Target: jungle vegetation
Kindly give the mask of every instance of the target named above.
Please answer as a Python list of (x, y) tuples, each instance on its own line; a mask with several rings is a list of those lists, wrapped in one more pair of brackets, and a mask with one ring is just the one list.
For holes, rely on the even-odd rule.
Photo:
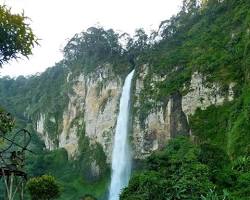
[[(124, 77), (134, 67), (138, 74), (145, 63), (149, 68), (149, 72), (144, 81), (144, 88), (140, 94), (140, 104), (133, 107), (133, 114), (140, 116), (141, 124), (145, 122), (146, 116), (158, 105), (164, 105), (165, 100), (178, 91), (182, 96), (187, 92), (192, 74), (197, 71), (206, 77), (207, 84), (214, 82), (219, 83), (222, 89), (221, 94), (227, 91), (230, 83), (234, 83), (234, 100), (219, 106), (212, 105), (205, 110), (197, 109), (193, 116), (189, 116), (192, 138), (177, 138), (170, 140), (164, 149), (156, 152), (145, 161), (142, 169), (135, 171), (128, 186), (121, 195), (121, 200), (170, 200), (185, 199), (220, 200), (224, 199), (241, 200), (249, 200), (250, 192), (250, 143), (250, 89), (249, 77), (250, 51), (250, 3), (246, 0), (207, 0), (202, 2), (194, 0), (184, 0), (181, 11), (168, 20), (162, 21), (158, 30), (147, 35), (143, 29), (138, 29), (133, 37), (126, 34), (118, 34), (114, 30), (101, 27), (91, 27), (87, 30), (75, 35), (64, 48), (64, 59), (41, 74), (28, 77), (21, 76), (15, 79), (3, 76), (0, 80), (0, 104), (16, 118), (16, 128), (26, 126), (33, 134), (32, 146), (39, 154), (28, 158), (27, 169), (32, 176), (38, 176), (49, 173), (56, 176), (62, 186), (62, 199), (70, 199), (83, 198), (90, 194), (100, 199), (105, 197), (109, 180), (109, 168), (103, 160), (104, 153), (100, 146), (91, 148), (84, 131), (84, 124), (78, 131), (82, 138), (80, 146), (81, 155), (76, 161), (70, 161), (65, 150), (61, 149), (48, 152), (43, 150), (44, 146), (35, 133), (34, 124), (38, 119), (39, 114), (42, 110), (47, 116), (55, 118), (56, 124), (46, 120), (46, 128), (53, 133), (49, 137), (56, 142), (61, 129), (59, 125), (62, 121), (63, 110), (68, 104), (67, 94), (71, 92), (71, 80), (67, 80), (68, 73), (72, 73), (73, 78), (81, 73), (88, 74), (108, 65), (117, 76)], [(88, 175), (92, 154), (97, 158), (102, 170), (102, 176), (97, 178)], [(165, 79), (159, 81), (154, 81), (154, 74)], [(1, 125), (2, 129), (8, 131), (10, 126), (5, 127)], [(57, 165), (63, 166), (59, 171)], [(19, 51), (26, 55), (27, 51)], [(121, 40), (127, 41), (122, 44)], [(7, 61), (8, 57), (2, 60)]]

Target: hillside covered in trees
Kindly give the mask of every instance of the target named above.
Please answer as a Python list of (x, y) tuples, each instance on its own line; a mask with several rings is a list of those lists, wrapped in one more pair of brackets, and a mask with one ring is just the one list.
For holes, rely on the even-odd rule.
[[(40, 176), (44, 174), (51, 174), (57, 177), (62, 187), (62, 199), (76, 199), (90, 194), (100, 199), (106, 199), (110, 178), (110, 163), (107, 162), (108, 156), (103, 146), (97, 142), (92, 141), (86, 130), (86, 123), (83, 119), (88, 113), (79, 112), (72, 122), (71, 127), (77, 127), (78, 145), (78, 152), (72, 160), (67, 151), (59, 146), (65, 120), (64, 116), (76, 92), (73, 86), (80, 82), (81, 73), (90, 78), (84, 81), (89, 84), (97, 80), (96, 92), (98, 99), (106, 83), (117, 79), (116, 85), (120, 84), (131, 69), (135, 69), (134, 85), (146, 66), (148, 71), (142, 81), (143, 85), (139, 93), (139, 99), (135, 94), (137, 90), (134, 86), (132, 96), (133, 102), (139, 102), (131, 105), (131, 124), (135, 123), (134, 116), (138, 116), (140, 127), (146, 130), (149, 116), (158, 109), (165, 107), (171, 97), (176, 95), (182, 97), (190, 93), (193, 74), (198, 73), (205, 77), (202, 84), (211, 89), (214, 84), (219, 85), (218, 93), (212, 95), (216, 98), (220, 95), (227, 96), (228, 89), (232, 90), (233, 98), (222, 103), (208, 105), (205, 109), (198, 107), (192, 115), (187, 116), (188, 129), (185, 133), (179, 132), (170, 139), (164, 146), (160, 147), (145, 159), (134, 160), (134, 170), (128, 187), (123, 190), (120, 200), (182, 200), (186, 199), (217, 200), (246, 200), (250, 198), (250, 52), (250, 3), (246, 0), (209, 0), (201, 2), (194, 0), (184, 0), (182, 10), (170, 19), (161, 22), (159, 29), (147, 35), (143, 29), (138, 29), (133, 37), (126, 34), (120, 34), (111, 29), (106, 30), (101, 27), (91, 27), (86, 31), (75, 35), (64, 48), (64, 59), (41, 74), (28, 77), (21, 76), (14, 79), (5, 76), (0, 79), (0, 105), (13, 115), (16, 119), (16, 128), (25, 127), (33, 134), (32, 147), (38, 154), (27, 156), (27, 170), (31, 176)], [(41, 117), (41, 113), (45, 113), (44, 130), (49, 133), (46, 139), (52, 141), (53, 149), (48, 149), (37, 132), (37, 125)], [(107, 96), (101, 103), (99, 112), (103, 113), (107, 104), (113, 96), (111, 89)], [(130, 137), (131, 143), (135, 140), (131, 129)], [(103, 75), (107, 67), (110, 78)], [(98, 174), (91, 172), (98, 167)], [(205, 100), (200, 98), (201, 105)], [(95, 79), (91, 78), (99, 73)]]

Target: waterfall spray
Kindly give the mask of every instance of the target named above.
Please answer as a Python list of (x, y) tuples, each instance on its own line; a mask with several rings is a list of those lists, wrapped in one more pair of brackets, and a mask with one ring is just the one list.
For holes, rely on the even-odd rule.
[(120, 97), (119, 114), (117, 120), (116, 130), (115, 134), (114, 141), (112, 156), (112, 172), (110, 189), (109, 194), (109, 200), (119, 200), (119, 195), (122, 189), (128, 185), (129, 180), (131, 172), (131, 154), (128, 141), (128, 130), (129, 112), (130, 94), (131, 86), (134, 70), (128, 74), (125, 80), (124, 86), (123, 86), (121, 98)]

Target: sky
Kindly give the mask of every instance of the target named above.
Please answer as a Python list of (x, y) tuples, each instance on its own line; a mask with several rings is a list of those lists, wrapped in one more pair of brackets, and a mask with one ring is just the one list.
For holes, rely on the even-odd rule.
[(2, 69), (0, 69), (0, 76), (4, 76), (7, 75), (13, 77), (21, 75), (29, 75), (43, 72), (47, 68), (52, 66), (63, 58), (61, 51), (71, 37), (75, 34), (85, 30), (89, 27), (95, 25), (100, 25), (106, 28), (112, 28), (117, 31), (126, 32), (132, 35), (136, 28), (143, 28), (148, 31), (158, 28), (160, 22), (169, 18), (180, 10), (182, 0), (0, 0), (0, 4), (9, 6), (13, 13), (22, 13), (24, 10), (24, 14), (30, 18), (27, 22), (29, 23), (35, 34), (40, 40), (39, 41), (40, 45), (35, 47), (33, 50), (33, 54), (28, 59), (22, 58), (4, 65)]

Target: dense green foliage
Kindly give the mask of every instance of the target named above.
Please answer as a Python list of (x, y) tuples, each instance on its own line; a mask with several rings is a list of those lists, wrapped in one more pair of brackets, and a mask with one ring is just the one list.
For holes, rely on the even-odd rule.
[[(91, 172), (88, 163), (84, 163), (83, 159), (77, 160), (69, 160), (67, 153), (64, 149), (61, 149), (53, 151), (36, 151), (37, 155), (28, 155), (26, 165), (26, 170), (30, 177), (34, 177), (41, 176), (44, 174), (51, 174), (56, 177), (60, 186), (61, 195), (60, 200), (74, 200), (84, 196), (84, 195), (91, 194), (99, 198), (103, 198), (108, 187), (109, 173), (107, 172), (102, 172), (101, 176), (97, 177), (91, 176)], [(89, 162), (87, 154), (82, 153), (82, 157), (85, 157), (85, 161)]]
[(242, 89), (242, 94), (231, 103), (227, 103), (221, 106), (210, 106), (207, 110), (202, 110), (198, 109), (195, 114), (195, 115), (190, 118), (190, 123), (193, 134), (196, 136), (199, 143), (206, 142), (220, 146), (233, 158), (243, 155), (249, 156), (250, 150), (250, 146), (248, 142), (250, 138), (249, 131), (250, 126), (249, 111), (250, 96), (248, 82)]
[(27, 188), (31, 196), (31, 199), (34, 200), (48, 200), (57, 199), (60, 195), (60, 191), (59, 186), (54, 177), (49, 175), (43, 175), (43, 176), (30, 179), (27, 184)]
[[(70, 125), (77, 127), (77, 134), (79, 138), (79, 153), (73, 160), (69, 159), (65, 150), (58, 150), (49, 152), (41, 150), (45, 147), (35, 133), (37, 122), (43, 118), (45, 119), (45, 125), (44, 129), (48, 134), (49, 139), (57, 146), (58, 142), (58, 136), (62, 131), (63, 113), (67, 108), (70, 94), (74, 94), (72, 87), (77, 76), (81, 73), (88, 74), (107, 66), (119, 76), (123, 77), (132, 65), (132, 61), (127, 58), (131, 57), (118, 41), (120, 36), (112, 30), (105, 30), (100, 27), (91, 27), (85, 32), (80, 33), (71, 39), (64, 49), (65, 58), (53, 67), (46, 70), (44, 73), (27, 77), (20, 76), (15, 79), (8, 77), (4, 77), (0, 79), (0, 102), (10, 113), (16, 117), (17, 124), (15, 128), (20, 128), (27, 127), (33, 134), (31, 147), (38, 155), (28, 155), (26, 168), (30, 176), (40, 176), (44, 174), (53, 174), (58, 180), (62, 186), (62, 194), (61, 199), (76, 199), (81, 197), (86, 194), (91, 194), (99, 198), (103, 198), (107, 190), (107, 186), (109, 179), (109, 170), (106, 163), (106, 157), (100, 144), (90, 144), (88, 139), (85, 135), (85, 128), (83, 123), (81, 122), (84, 114), (80, 112)], [(140, 44), (130, 38), (129, 48), (133, 49), (134, 54), (140, 52)], [(98, 174), (93, 173), (92, 167), (98, 167)], [(140, 36), (144, 32), (140, 30)], [(59, 169), (58, 170), (58, 166), (63, 166)]]
[[(101, 27), (91, 27), (86, 31), (76, 35), (69, 41), (64, 50), (64, 60), (40, 75), (33, 76), (26, 78), (21, 76), (16, 79), (6, 77), (0, 78), (0, 103), (12, 114), (17, 118), (18, 125), (23, 125), (34, 131), (37, 122), (41, 117), (41, 113), (45, 114), (45, 130), (49, 132), (49, 137), (56, 145), (61, 128), (63, 112), (68, 104), (68, 95), (73, 92), (71, 87), (75, 77), (81, 73), (90, 74), (103, 68), (111, 70), (118, 76), (123, 78), (132, 67), (136, 67), (136, 77), (147, 65), (148, 72), (143, 81), (144, 86), (139, 95), (139, 103), (134, 106), (134, 115), (138, 115), (142, 125), (150, 112), (158, 106), (165, 107), (169, 98), (177, 92), (184, 95), (188, 92), (191, 75), (197, 71), (206, 77), (204, 85), (216, 81), (221, 87), (221, 93), (226, 94), (230, 83), (234, 83), (234, 100), (219, 106), (212, 105), (205, 110), (197, 109), (193, 116), (188, 116), (193, 137), (192, 142), (185, 138), (180, 138), (173, 140), (161, 151), (155, 153), (146, 161), (144, 170), (134, 175), (129, 184), (122, 194), (121, 199), (137, 200), (188, 199), (200, 199), (204, 200), (219, 199), (247, 200), (250, 195), (250, 143), (250, 109), (250, 84), (249, 80), (250, 49), (249, 45), (250, 37), (249, 29), (250, 25), (250, 3), (245, 0), (207, 0), (205, 4), (199, 5), (196, 0), (184, 0), (182, 10), (170, 19), (162, 22), (158, 31), (148, 36), (142, 29), (138, 29), (133, 38), (125, 34), (115, 33), (112, 29), (106, 30)], [(102, 199), (107, 189), (109, 171), (105, 161), (105, 155), (100, 145), (91, 145), (85, 134), (85, 126), (77, 120), (71, 123), (76, 123), (79, 140), (79, 154), (75, 160), (69, 160), (65, 150), (57, 150), (49, 152), (41, 150), (39, 139), (35, 138), (31, 146), (41, 154), (28, 156), (27, 170), (31, 176), (39, 176), (45, 174), (54, 174), (62, 186), (62, 199), (91, 198), (86, 195), (90, 194)], [(100, 177), (91, 172), (91, 165), (95, 162), (100, 168)], [(119, 40), (127, 37), (127, 43), (122, 45)], [(100, 88), (104, 87), (100, 82)]]
[(10, 9), (5, 6), (0, 5), (0, 10), (0, 45), (0, 67), (5, 63), (14, 58), (15, 59), (21, 56), (26, 56), (26, 57), (32, 54), (32, 49), (35, 44), (37, 44), (37, 40), (29, 24), (27, 24), (27, 17), (26, 17), (22, 14), (23, 15), (17, 14), (12, 14)]
[[(44, 144), (39, 139), (36, 132), (32, 129), (32, 125), (30, 124), (26, 127), (32, 134), (32, 142), (29, 148), (32, 148), (35, 154), (28, 154), (26, 161), (26, 171), (30, 177), (34, 177), (41, 176), (45, 174), (50, 174), (56, 177), (61, 187), (61, 195), (60, 200), (74, 200), (84, 196), (84, 195), (91, 194), (100, 199), (104, 198), (106, 192), (108, 187), (109, 177), (109, 170), (106, 163), (106, 157), (100, 145), (90, 144), (88, 137), (85, 136), (85, 132), (84, 123), (82, 124), (77, 120), (81, 120), (81, 118), (76, 118), (73, 123), (78, 124), (77, 129), (77, 133), (79, 137), (79, 153), (73, 158), (69, 158), (66, 149), (61, 149), (50, 151), (44, 150)], [(99, 167), (99, 173), (95, 174), (91, 168), (92, 163)], [(18, 121), (17, 125), (21, 126), (25, 126)]]
[(14, 125), (14, 120), (12, 116), (1, 108), (0, 109), (0, 133), (2, 134), (6, 134), (4, 133), (10, 132)]
[(181, 138), (171, 141), (165, 150), (154, 154), (147, 161), (147, 167), (145, 171), (133, 176), (129, 184), (129, 187), (125, 189), (121, 196), (121, 200), (132, 199), (136, 200), (143, 199), (148, 200), (153, 199), (157, 200), (172, 199), (199, 199), (202, 194), (206, 194), (209, 190), (209, 188), (213, 188), (213, 184), (209, 179), (209, 170), (207, 166), (198, 161), (198, 150), (188, 142), (186, 138)]
[(91, 195), (83, 195), (85, 196), (80, 199), (82, 200), (96, 200), (96, 198)]
[[(235, 100), (231, 102), (227, 102), (221, 106), (211, 106), (205, 110), (198, 109), (194, 116), (190, 116), (190, 123), (195, 145), (190, 143), (183, 139), (172, 140), (164, 150), (152, 155), (147, 161), (145, 170), (133, 176), (128, 186), (121, 195), (121, 199), (242, 199), (249, 199), (250, 194), (249, 169), (245, 168), (248, 164), (250, 152), (249, 142), (250, 138), (249, 131), (250, 127), (249, 112), (250, 95), (249, 88), (249, 42), (250, 4), (246, 1), (227, 0), (221, 1), (215, 1), (209, 0), (201, 6), (194, 1), (184, 1), (182, 10), (175, 16), (161, 23), (159, 33), (163, 39), (144, 51), (140, 56), (137, 64), (147, 63), (150, 71), (144, 80), (144, 88), (140, 94), (140, 104), (135, 109), (135, 114), (139, 115), (142, 124), (149, 112), (158, 105), (164, 106), (167, 98), (177, 91), (185, 95), (188, 87), (184, 88), (184, 84), (188, 86), (192, 73), (197, 71), (205, 75), (207, 83), (215, 81), (221, 85), (222, 93), (226, 91), (230, 82), (237, 83), (234, 88)], [(155, 80), (155, 75), (161, 77), (161, 81)], [(241, 171), (240, 167), (247, 169)]]
[[(181, 11), (174, 17), (169, 20), (162, 22), (160, 28), (160, 33), (163, 38), (164, 39), (149, 52), (150, 59), (149, 60), (153, 65), (153, 70), (162, 73), (170, 72), (177, 66), (182, 66), (184, 71), (187, 70), (198, 70), (210, 75), (213, 79), (226, 82), (235, 81), (240, 81), (244, 66), (244, 59), (246, 47), (246, 42), (248, 39), (247, 29), (249, 24), (249, 5), (244, 1), (227, 0), (223, 1), (210, 1), (209, 5), (201, 7), (196, 3), (189, 5), (184, 5)], [(191, 2), (196, 2), (195, 0)]]
[(0, 81), (0, 104), (10, 112), (14, 116), (16, 117), (18, 121), (22, 121), (26, 123), (33, 121), (38, 121), (40, 117), (40, 113), (46, 113), (47, 119), (54, 118), (56, 122), (52, 122), (48, 120), (46, 122), (46, 130), (50, 129), (50, 138), (56, 143), (58, 133), (61, 132), (61, 128), (60, 124), (62, 120), (63, 111), (66, 106), (68, 102), (68, 98), (67, 94), (69, 85), (68, 87), (65, 83), (68, 69), (61, 63), (58, 63), (57, 65), (49, 69), (41, 75), (35, 75), (27, 78), (20, 76), (14, 80), (8, 77), (3, 77)]
[(129, 63), (126, 57), (126, 51), (122, 47), (119, 41), (120, 35), (116, 33), (111, 29), (105, 30), (101, 27), (89, 27), (86, 32), (82, 32), (74, 36), (68, 43), (64, 48), (64, 52), (65, 62), (69, 65), (76, 71), (84, 71), (87, 73), (92, 72), (98, 67), (107, 65), (111, 65), (113, 72), (114, 72), (120, 75), (127, 73), (129, 67)]
[[(27, 17), (23, 15), (17, 14), (12, 14), (10, 9), (5, 6), (0, 5), (0, 62), (0, 68), (5, 63), (12, 59), (17, 59), (20, 55), (28, 57), (32, 52), (32, 47), (37, 44), (37, 40), (32, 30), (26, 21)], [(5, 133), (11, 131), (14, 124), (14, 120), (9, 113), (6, 113), (0, 106), (0, 129), (1, 133)]]
[[(141, 55), (138, 60), (138, 66), (142, 63), (147, 63), (150, 69), (147, 77), (144, 81), (145, 86), (141, 94), (141, 102), (147, 101), (147, 103), (141, 103), (137, 113), (143, 121), (150, 111), (155, 108), (155, 105), (164, 105), (164, 99), (178, 90), (185, 95), (186, 89), (182, 88), (184, 84), (188, 86), (192, 73), (198, 71), (206, 76), (208, 81), (216, 81), (225, 89), (231, 81), (242, 85), (248, 79), (249, 57), (249, 35), (250, 11), (249, 3), (244, 0), (233, 0), (215, 1), (209, 0), (206, 4), (201, 6), (194, 0), (190, 1), (184, 1), (183, 9), (175, 16), (168, 20), (162, 22), (159, 29), (158, 36), (162, 36), (162, 40), (156, 42)], [(163, 79), (160, 81), (154, 79), (155, 75)], [(191, 2), (193, 3), (187, 4), (185, 2)], [(236, 90), (243, 87), (237, 87)]]
[[(103, 198), (107, 190), (107, 186), (109, 179), (109, 171), (106, 162), (106, 157), (100, 144), (91, 145), (85, 135), (85, 129), (84, 124), (80, 123), (83, 116), (79, 116), (72, 122), (71, 126), (76, 126), (79, 139), (79, 154), (73, 160), (69, 159), (65, 150), (52, 151), (52, 152), (43, 151), (44, 145), (35, 134), (36, 124), (43, 116), (45, 120), (45, 125), (44, 129), (49, 133), (48, 135), (51, 141), (56, 145), (58, 144), (58, 136), (62, 131), (62, 122), (63, 112), (67, 109), (68, 101), (68, 96), (73, 93), (72, 86), (75, 77), (80, 73), (91, 73), (97, 68), (99, 64), (105, 64), (106, 57), (102, 55), (102, 48), (101, 44), (96, 44), (100, 54), (90, 58), (87, 54), (73, 61), (65, 55), (65, 59), (53, 67), (48, 69), (43, 74), (26, 77), (20, 76), (15, 79), (4, 77), (0, 79), (0, 104), (4, 107), (16, 118), (16, 129), (26, 127), (33, 134), (31, 147), (36, 153), (36, 155), (28, 155), (26, 168), (30, 176), (40, 176), (44, 174), (53, 174), (58, 180), (62, 188), (62, 194), (61, 199), (78, 199), (86, 194), (91, 194), (99, 198)], [(116, 35), (112, 30), (106, 31), (101, 28), (91, 28), (83, 37), (95, 38), (87, 44), (89, 45), (93, 42), (92, 47), (96, 43), (96, 39), (99, 33), (108, 37), (108, 33), (114, 36)], [(92, 165), (97, 166), (99, 171), (95, 175), (91, 169)], [(112, 62), (111, 58), (108, 58), (107, 63), (111, 67), (116, 65)], [(85, 63), (84, 59), (91, 59), (93, 63)], [(112, 55), (117, 56), (117, 63), (119, 59), (118, 53), (113, 52)], [(73, 39), (72, 39), (64, 50), (69, 50), (68, 48)], [(89, 47), (85, 47), (86, 51), (90, 51)], [(57, 166), (62, 166), (59, 170)], [(127, 70), (128, 65), (124, 67)], [(107, 41), (111, 42), (111, 38)], [(74, 51), (74, 47), (70, 50)], [(85, 68), (89, 65), (89, 69)], [(112, 50), (114, 52), (115, 46)]]
[(148, 200), (152, 199), (157, 200), (175, 200), (179, 199), (196, 200), (201, 199), (205, 200), (220, 199), (247, 200), (249, 197), (249, 187), (250, 183), (249, 176), (249, 157), (240, 157), (235, 161), (231, 162), (229, 158), (225, 152), (217, 146), (208, 144), (200, 145), (195, 145), (187, 138), (179, 137), (170, 141), (164, 150), (156, 152), (147, 159), (144, 171), (134, 174), (130, 181), (129, 186), (125, 188), (121, 196), (121, 200)]

